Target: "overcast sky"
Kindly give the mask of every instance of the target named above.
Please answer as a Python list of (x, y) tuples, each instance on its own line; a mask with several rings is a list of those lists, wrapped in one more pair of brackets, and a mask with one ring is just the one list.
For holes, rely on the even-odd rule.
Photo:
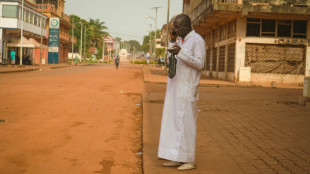
[[(106, 31), (110, 33), (114, 37), (121, 37), (122, 41), (129, 40), (137, 40), (142, 43), (144, 35), (147, 35), (150, 28), (149, 24), (152, 24), (152, 30), (154, 30), (155, 22), (151, 19), (145, 16), (150, 16), (155, 18), (155, 10), (150, 8), (159, 6), (158, 13), (157, 20), (158, 18), (157, 29), (161, 29), (167, 20), (167, 12), (168, 0), (87, 0), (66, 0), (65, 13), (69, 15), (72, 14), (76, 15), (88, 20), (90, 18), (94, 19), (98, 18), (105, 23), (108, 28)], [(173, 15), (177, 14), (182, 13), (183, 0), (170, 0), (170, 20)]]

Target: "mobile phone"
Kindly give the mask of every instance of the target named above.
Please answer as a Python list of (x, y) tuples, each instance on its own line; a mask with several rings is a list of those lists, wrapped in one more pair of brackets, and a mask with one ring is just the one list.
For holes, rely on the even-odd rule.
[(172, 34), (173, 36), (177, 36), (177, 34), (173, 29)]

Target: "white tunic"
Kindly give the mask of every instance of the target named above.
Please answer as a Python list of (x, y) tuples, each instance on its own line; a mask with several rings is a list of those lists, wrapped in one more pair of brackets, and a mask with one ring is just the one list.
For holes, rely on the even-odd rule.
[(181, 49), (181, 50), (177, 56), (176, 74), (173, 79), (168, 78), (165, 100), (163, 110), (159, 146), (158, 157), (161, 158), (173, 161), (184, 162), (195, 162), (196, 130), (197, 104), (199, 98), (198, 87), (201, 75), (201, 71), (203, 67), (206, 54), (205, 47), (205, 43), (202, 37), (193, 30), (185, 38), (183, 44), (181, 37), (177, 42)]

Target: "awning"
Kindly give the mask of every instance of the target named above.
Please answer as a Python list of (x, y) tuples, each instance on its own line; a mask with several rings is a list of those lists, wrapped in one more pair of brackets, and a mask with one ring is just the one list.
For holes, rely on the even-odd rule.
[[(34, 48), (40, 48), (41, 46), (41, 44), (34, 39), (32, 38), (30, 38), (29, 41), (31, 43), (36, 47)], [(42, 44), (42, 48), (46, 49), (47, 47), (47, 46)]]
[(21, 39), (18, 40), (7, 44), (7, 47), (20, 47), (22, 46), (24, 48), (35, 48), (35, 45), (33, 44), (28, 40), (24, 37), (23, 36), (23, 41), (21, 46)]

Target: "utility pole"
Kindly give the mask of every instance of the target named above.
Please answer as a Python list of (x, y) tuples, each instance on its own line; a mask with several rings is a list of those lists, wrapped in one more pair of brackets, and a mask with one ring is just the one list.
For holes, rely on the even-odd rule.
[(149, 39), (149, 48), (150, 56), (152, 56), (151, 43), (151, 34), (152, 28), (152, 24), (148, 24), (150, 25)]
[(104, 35), (102, 35), (102, 41), (103, 39), (102, 44), (102, 48), (103, 46), (102, 51), (103, 49), (102, 54), (102, 64), (104, 62), (104, 58), (105, 46)]
[(24, 16), (24, 12), (23, 14), (24, 10), (24, 0), (22, 0), (22, 13), (21, 18), (22, 16), (21, 23), (21, 44), (20, 59), (20, 65), (22, 65), (23, 50), (23, 30)]
[(72, 56), (72, 62), (74, 58), (73, 59), (74, 45), (74, 40), (73, 42), (74, 38), (74, 29), (75, 25), (74, 22), (74, 18), (73, 16), (72, 30), (72, 40), (71, 38), (72, 44), (72, 53), (71, 58)]
[(85, 52), (86, 54), (86, 32), (87, 26), (85, 23), (84, 37), (84, 60), (86, 56)]
[(43, 14), (43, 4), (44, 0), (42, 0), (41, 5), (41, 36), (40, 40), (41, 38), (40, 42), (41, 40), (40, 45), (40, 65), (42, 65), (42, 58), (43, 50), (42, 52), (43, 47), (42, 49), (43, 45), (42, 47), (43, 41), (43, 35), (42, 37), (43, 33), (43, 19), (44, 21)]
[(82, 43), (83, 39), (83, 35), (82, 37), (83, 33), (83, 23), (81, 23), (81, 31), (80, 44), (80, 61), (81, 63), (82, 55), (82, 51), (83, 45)]
[(151, 9), (155, 9), (156, 10), (155, 23), (155, 32), (154, 43), (155, 41), (154, 48), (154, 52), (155, 54), (154, 61), (155, 63), (156, 53), (156, 45), (157, 31), (157, 12), (158, 8), (162, 8), (160, 7), (154, 7)]
[(166, 25), (167, 29), (166, 33), (167, 31), (166, 36), (166, 49), (165, 64), (164, 69), (167, 74), (167, 66), (168, 52), (167, 53), (168, 44), (169, 30), (169, 18), (170, 4), (170, 0), (168, 0), (168, 4), (167, 17), (167, 27)]

